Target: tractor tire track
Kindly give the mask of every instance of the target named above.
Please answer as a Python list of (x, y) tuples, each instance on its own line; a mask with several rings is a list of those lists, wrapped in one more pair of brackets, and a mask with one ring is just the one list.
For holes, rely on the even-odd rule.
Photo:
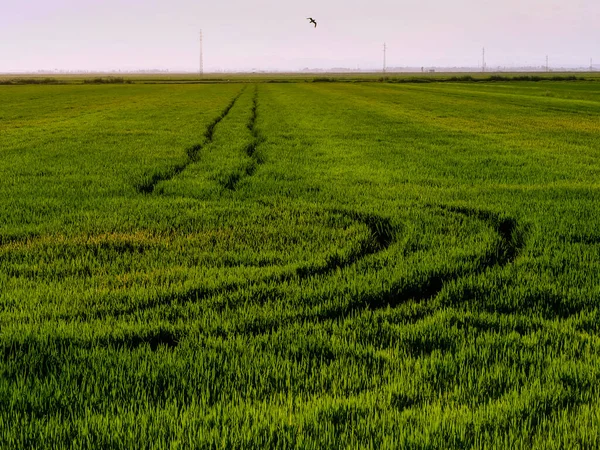
[(215, 128), (229, 113), (241, 95), (242, 95), (246, 88), (245, 86), (240, 91), (230, 102), (225, 108), (208, 126), (203, 135), (204, 139), (202, 143), (196, 144), (184, 150), (188, 159), (184, 162), (153, 173), (145, 180), (135, 185), (136, 190), (142, 194), (152, 194), (157, 184), (163, 181), (167, 181), (172, 179), (186, 169), (189, 165), (198, 161), (202, 148), (212, 142)]
[(62, 355), (71, 350), (90, 350), (96, 347), (109, 348), (113, 350), (121, 350), (130, 351), (145, 346), (154, 352), (161, 350), (175, 350), (187, 334), (182, 329), (171, 329), (159, 327), (155, 329), (130, 332), (119, 335), (108, 335), (97, 338), (79, 338), (75, 336), (67, 336), (55, 337), (49, 341), (43, 338), (29, 337), (22, 339), (11, 337), (0, 342), (0, 357), (3, 362), (11, 361), (22, 358), (26, 355), (34, 355), (41, 360), (54, 359), (51, 355), (59, 348)]
[[(245, 324), (241, 333), (260, 334), (301, 321), (315, 321), (320, 322), (345, 319), (361, 311), (394, 308), (409, 300), (420, 302), (433, 300), (442, 290), (446, 284), (466, 276), (480, 274), (487, 270), (508, 265), (517, 257), (523, 246), (523, 237), (515, 220), (488, 211), (452, 206), (435, 206), (435, 208), (483, 221), (497, 233), (498, 239), (494, 246), (478, 258), (479, 265), (477, 269), (450, 270), (425, 274), (417, 280), (395, 282), (383, 291), (355, 295), (348, 303), (327, 308), (317, 307), (294, 316), (291, 320), (274, 319), (273, 323)], [(324, 264), (300, 267), (293, 271), (246, 282), (234, 282), (216, 287), (198, 286), (182, 292), (175, 292), (148, 298), (141, 304), (126, 303), (120, 307), (103, 309), (91, 308), (58, 316), (53, 315), (47, 319), (82, 320), (103, 319), (107, 317), (120, 318), (167, 306), (201, 302), (217, 296), (224, 296), (218, 303), (211, 302), (210, 308), (218, 310), (235, 308), (236, 304), (228, 302), (228, 294), (233, 294), (242, 289), (256, 289), (253, 298), (256, 303), (262, 304), (272, 300), (274, 292), (261, 290), (261, 286), (301, 281), (317, 277), (325, 278), (339, 270), (353, 266), (368, 257), (383, 252), (396, 242), (403, 226), (393, 224), (390, 219), (379, 215), (347, 210), (332, 210), (333, 213), (344, 215), (367, 227), (370, 233), (358, 248), (343, 257), (333, 255), (327, 258)], [(279, 296), (285, 293), (275, 292)]]
[[(449, 206), (436, 206), (435, 208), (483, 221), (495, 231), (499, 238), (495, 245), (481, 257), (479, 267), (474, 270), (463, 270), (434, 272), (412, 282), (401, 282), (393, 283), (388, 289), (372, 294), (367, 293), (356, 296), (347, 304), (330, 308), (315, 308), (283, 321), (279, 318), (269, 321), (258, 323), (245, 323), (238, 332), (242, 334), (257, 335), (271, 333), (283, 327), (304, 322), (323, 322), (344, 320), (364, 310), (376, 310), (389, 308), (395, 308), (410, 300), (417, 302), (429, 302), (439, 295), (445, 285), (466, 276), (481, 274), (488, 270), (495, 268), (501, 268), (513, 262), (524, 246), (524, 237), (515, 219), (502, 216), (492, 212), (470, 208)], [(366, 252), (363, 258), (370, 254), (374, 254), (388, 247), (393, 241), (393, 236), (390, 240), (390, 229), (385, 226), (371, 224), (370, 228), (373, 234), (382, 244), (379, 250)], [(318, 270), (309, 275), (319, 274)]]
[[(215, 296), (232, 294), (240, 290), (267, 284), (301, 281), (318, 276), (325, 277), (337, 271), (353, 265), (367, 257), (383, 251), (392, 245), (401, 229), (399, 226), (394, 227), (389, 218), (381, 216), (354, 211), (338, 210), (331, 210), (335, 214), (339, 214), (350, 218), (355, 222), (364, 224), (369, 229), (369, 236), (359, 248), (342, 258), (335, 256), (328, 257), (324, 264), (299, 267), (293, 271), (248, 282), (237, 282), (229, 283), (219, 287), (209, 287), (201, 286), (189, 289), (184, 292), (176, 292), (147, 299), (143, 304), (133, 305), (128, 302), (126, 307), (106, 309), (90, 308), (76, 312), (52, 317), (67, 320), (87, 320), (104, 319), (108, 317), (121, 318), (140, 313), (167, 305), (182, 305), (193, 302), (197, 303)], [(268, 296), (259, 295), (254, 298), (259, 304), (269, 300)], [(221, 307), (234, 308), (235, 305), (228, 304)], [(215, 305), (210, 305), (214, 309), (220, 309)]]
[(223, 185), (223, 187), (229, 190), (235, 190), (239, 182), (244, 178), (254, 175), (258, 167), (263, 164), (263, 160), (256, 154), (257, 148), (264, 140), (256, 126), (256, 123), (258, 115), (258, 85), (255, 85), (250, 118), (247, 124), (247, 128), (251, 135), (251, 141), (244, 149), (244, 154), (250, 158), (250, 162), (242, 169), (231, 173)]
[(296, 272), (297, 276), (301, 280), (316, 276), (326, 276), (336, 271), (350, 266), (357, 263), (370, 255), (373, 255), (383, 251), (391, 246), (395, 241), (396, 237), (403, 229), (399, 226), (394, 226), (389, 218), (382, 216), (353, 211), (334, 210), (333, 212), (349, 217), (355, 222), (364, 224), (368, 229), (370, 233), (369, 239), (363, 242), (361, 247), (344, 258), (330, 257), (324, 266), (298, 268)]
[[(433, 272), (411, 282), (401, 281), (391, 284), (387, 289), (374, 293), (366, 293), (357, 295), (346, 304), (328, 308), (318, 308), (296, 316), (290, 321), (277, 320), (273, 323), (250, 326), (245, 331), (255, 335), (300, 321), (321, 321), (342, 320), (364, 310), (373, 310), (397, 307), (408, 300), (420, 302), (433, 300), (442, 290), (446, 284), (466, 276), (480, 274), (487, 270), (508, 265), (517, 257), (523, 246), (523, 237), (518, 228), (516, 220), (487, 211), (461, 207), (436, 206), (436, 208), (482, 221), (492, 228), (498, 236), (497, 243), (478, 259), (479, 265), (476, 269), (450, 270)], [(165, 306), (201, 302), (216, 296), (226, 296), (242, 289), (254, 288), (258, 289), (253, 298), (259, 305), (270, 300), (272, 296), (270, 292), (260, 292), (260, 286), (288, 282), (299, 282), (316, 277), (326, 277), (339, 270), (355, 265), (369, 256), (383, 252), (396, 242), (402, 227), (393, 225), (390, 219), (382, 216), (354, 211), (346, 211), (334, 210), (333, 212), (348, 216), (354, 221), (365, 225), (370, 230), (370, 237), (364, 241), (358, 249), (342, 258), (331, 256), (322, 265), (299, 267), (294, 271), (247, 282), (235, 282), (217, 287), (196, 287), (183, 292), (161, 295), (148, 299), (143, 304), (129, 305), (123, 308), (99, 310), (95, 308), (66, 315), (63, 319), (101, 319), (107, 317), (120, 318)], [(209, 305), (212, 309), (235, 308), (235, 304), (229, 303), (225, 297), (224, 302)]]
[(335, 320), (345, 318), (360, 310), (368, 309), (373, 310), (390, 307), (394, 308), (409, 300), (420, 302), (433, 300), (442, 290), (444, 286), (448, 283), (469, 275), (477, 275), (494, 268), (501, 268), (513, 262), (524, 246), (524, 237), (515, 219), (501, 216), (493, 212), (464, 207), (444, 206), (437, 207), (449, 212), (480, 220), (485, 223), (496, 232), (499, 238), (495, 246), (481, 256), (479, 267), (474, 270), (463, 270), (435, 272), (411, 283), (395, 283), (389, 289), (373, 295), (366, 295), (356, 298), (344, 308), (331, 310), (321, 314), (320, 320)]

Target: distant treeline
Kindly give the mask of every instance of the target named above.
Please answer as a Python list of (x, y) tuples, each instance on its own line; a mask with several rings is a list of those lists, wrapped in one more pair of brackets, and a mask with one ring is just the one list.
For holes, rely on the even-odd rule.
[(56, 79), (57, 78), (13, 78), (11, 79), (0, 79), (0, 85), (20, 85), (41, 84), (64, 84), (64, 82)]
[(85, 84), (131, 84), (132, 82), (131, 80), (127, 80), (122, 77), (112, 77), (99, 77), (86, 79), (82, 82)]
[[(461, 75), (446, 77), (442, 76), (422, 77), (418, 76), (396, 77), (379, 77), (376, 81), (380, 82), (395, 83), (425, 83), (448, 82), (490, 82), (499, 81), (503, 82), (518, 81), (568, 81), (585, 80), (585, 77), (578, 77), (574, 75), (557, 75), (551, 76), (529, 75), (517, 75), (511, 76), (497, 75), (483, 76)], [(326, 77), (322, 76), (313, 78), (311, 82), (336, 82), (340, 81), (344, 82), (365, 82), (374, 81), (373, 79), (363, 78)]]
[[(81, 82), (76, 80), (61, 80), (49, 77), (43, 78), (23, 78), (15, 77), (17, 78), (5, 79), (0, 79), (0, 85), (42, 85), (65, 84), (71, 84)], [(99, 77), (86, 79), (82, 80), (84, 84), (131, 84), (133, 80), (128, 80), (122, 77)]]
[(578, 77), (574, 75), (565, 75), (561, 76), (557, 75), (551, 76), (529, 75), (517, 75), (511, 76), (497, 75), (483, 76), (479, 77), (470, 75), (461, 75), (463, 76), (439, 77), (425, 78), (421, 77), (409, 78), (403, 78), (381, 77), (378, 81), (384, 82), (401, 83), (420, 83), (443, 82), (491, 82), (498, 81), (502, 82), (519, 81), (529, 81), (533, 82), (542, 81), (568, 81), (585, 80), (585, 77)]
[(407, 78), (403, 79), (385, 79), (385, 77), (380, 78), (379, 81), (386, 81), (392, 83), (426, 83), (450, 81), (453, 82), (468, 82), (466, 83), (484, 81), (568, 81), (585, 80), (585, 77), (578, 77), (574, 75), (555, 75), (551, 76), (529, 75), (516, 75), (512, 76), (500, 75), (491, 75), (488, 77), (475, 77), (471, 75), (463, 75), (459, 76), (454, 76), (446, 78), (417, 78), (411, 79)]

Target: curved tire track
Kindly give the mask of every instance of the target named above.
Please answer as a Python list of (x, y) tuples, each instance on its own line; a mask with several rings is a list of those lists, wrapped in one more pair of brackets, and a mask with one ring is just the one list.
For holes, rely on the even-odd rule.
[(320, 320), (332, 320), (344, 318), (361, 309), (375, 310), (390, 307), (394, 308), (408, 300), (419, 301), (431, 300), (439, 294), (446, 283), (453, 281), (468, 275), (480, 274), (495, 267), (503, 267), (513, 262), (524, 246), (524, 239), (522, 234), (518, 229), (518, 225), (515, 219), (502, 216), (492, 212), (472, 208), (448, 206), (437, 206), (443, 210), (473, 218), (473, 217), (486, 223), (500, 236), (495, 246), (482, 256), (480, 266), (475, 270), (462, 270), (433, 273), (426, 277), (413, 283), (392, 285), (390, 289), (374, 295), (367, 295), (357, 299), (346, 307), (321, 314)]
[(370, 235), (357, 250), (342, 258), (331, 256), (321, 265), (300, 267), (291, 272), (263, 278), (255, 281), (239, 283), (230, 283), (220, 287), (210, 288), (203, 286), (193, 288), (183, 292), (160, 295), (149, 299), (143, 304), (128, 306), (123, 308), (99, 310), (95, 308), (89, 308), (76, 313), (62, 316), (53, 316), (67, 320), (75, 318), (82, 320), (103, 319), (107, 317), (119, 318), (157, 308), (166, 305), (180, 305), (193, 302), (198, 302), (214, 296), (235, 292), (241, 289), (266, 283), (277, 283), (288, 282), (296, 280), (300, 281), (317, 276), (326, 276), (336, 271), (350, 266), (369, 256), (387, 249), (394, 241), (399, 229), (394, 227), (389, 219), (381, 216), (353, 211), (333, 210), (329, 212), (351, 218), (355, 222), (362, 223), (369, 229)]
[[(434, 206), (437, 208), (483, 221), (497, 233), (499, 238), (495, 246), (482, 256), (480, 266), (475, 270), (462, 270), (442, 272), (434, 272), (423, 278), (407, 284), (399, 283), (392, 284), (389, 289), (373, 294), (356, 297), (349, 303), (341, 307), (300, 314), (289, 320), (282, 322), (276, 319), (272, 323), (252, 324), (246, 324), (241, 333), (255, 335), (269, 333), (279, 328), (301, 322), (311, 321), (322, 322), (346, 319), (359, 311), (384, 309), (389, 307), (394, 308), (409, 300), (420, 302), (432, 300), (441, 292), (445, 284), (459, 279), (465, 276), (479, 274), (495, 267), (503, 267), (513, 262), (524, 246), (524, 240), (516, 220), (512, 218), (502, 216), (492, 212), (471, 208), (447, 206)], [(377, 225), (372, 222), (368, 225), (380, 246), (364, 253), (362, 257), (352, 261), (344, 266), (357, 262), (368, 255), (378, 253), (391, 245), (394, 241), (395, 231), (389, 228), (389, 221)], [(337, 267), (331, 267), (327, 270), (312, 272), (309, 276), (329, 273)], [(373, 221), (372, 215), (367, 221)]]
[(356, 222), (364, 224), (370, 230), (370, 238), (362, 243), (362, 245), (357, 251), (353, 252), (345, 258), (330, 257), (324, 266), (299, 268), (296, 273), (301, 280), (315, 276), (325, 276), (337, 270), (353, 265), (366, 257), (380, 252), (390, 247), (395, 240), (396, 235), (401, 231), (399, 226), (394, 227), (390, 219), (386, 217), (377, 215), (353, 211), (333, 210), (332, 212), (346, 216)]
[[(388, 289), (372, 294), (367, 294), (356, 297), (349, 303), (342, 306), (299, 315), (283, 323), (278, 320), (271, 324), (255, 325), (243, 331), (252, 334), (259, 334), (300, 321), (326, 321), (343, 319), (364, 309), (373, 310), (396, 307), (409, 300), (418, 301), (428, 301), (436, 297), (446, 284), (469, 275), (480, 274), (493, 267), (503, 267), (511, 263), (521, 250), (523, 245), (523, 238), (514, 219), (501, 216), (492, 212), (460, 207), (435, 206), (436, 208), (478, 219), (488, 224), (499, 236), (497, 244), (481, 257), (479, 267), (474, 270), (461, 270), (430, 273), (424, 277), (409, 283), (401, 282), (393, 283)], [(160, 307), (166, 305), (178, 305), (205, 300), (214, 296), (232, 294), (241, 289), (267, 284), (306, 280), (317, 276), (325, 277), (337, 271), (351, 266), (371, 255), (375, 255), (387, 249), (395, 242), (401, 227), (393, 225), (390, 219), (382, 216), (354, 211), (335, 210), (332, 212), (344, 215), (359, 223), (363, 224), (370, 230), (370, 237), (355, 251), (342, 258), (330, 256), (323, 265), (301, 267), (292, 272), (268, 277), (251, 282), (231, 283), (216, 288), (198, 287), (182, 292), (159, 296), (149, 299), (146, 303), (115, 310), (88, 310), (79, 312), (75, 316), (81, 319), (112, 317), (123, 317)], [(259, 303), (269, 300), (271, 296), (258, 294), (254, 299)], [(72, 319), (74, 315), (68, 315)]]

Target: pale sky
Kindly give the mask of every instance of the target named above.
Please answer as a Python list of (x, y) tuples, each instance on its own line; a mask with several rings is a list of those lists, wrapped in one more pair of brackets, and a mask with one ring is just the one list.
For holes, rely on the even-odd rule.
[[(33, 71), (38, 69), (89, 70), (106, 70), (167, 69), (171, 71), (197, 71), (199, 56), (198, 30), (204, 30), (204, 72), (220, 70), (300, 70), (305, 67), (326, 69), (336, 67), (378, 69), (382, 67), (383, 43), (387, 44), (387, 66), (479, 66), (483, 46), (486, 50), (486, 63), (489, 68), (500, 66), (544, 65), (547, 54), (551, 66), (589, 66), (590, 58), (600, 67), (600, 0), (219, 0), (0, 0), (0, 72)], [(318, 23), (317, 29), (307, 22), (306, 17), (314, 17)]]

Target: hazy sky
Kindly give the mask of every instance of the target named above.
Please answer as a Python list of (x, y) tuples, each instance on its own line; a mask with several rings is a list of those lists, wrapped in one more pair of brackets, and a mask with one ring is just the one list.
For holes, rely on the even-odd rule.
[[(200, 28), (204, 33), (204, 70), (270, 69), (297, 70), (307, 67), (381, 68), (382, 63), (382, 45), (387, 42), (387, 66), (477, 66), (481, 64), (481, 49), (485, 46), (487, 67), (545, 64), (545, 55), (549, 55), (550, 65), (588, 66), (591, 57), (600, 66), (600, 0), (212, 0), (0, 0), (0, 72), (44, 69), (127, 70), (150, 68), (176, 70), (197, 70), (199, 49), (198, 36)], [(319, 21), (316, 30), (305, 18), (310, 16)]]

